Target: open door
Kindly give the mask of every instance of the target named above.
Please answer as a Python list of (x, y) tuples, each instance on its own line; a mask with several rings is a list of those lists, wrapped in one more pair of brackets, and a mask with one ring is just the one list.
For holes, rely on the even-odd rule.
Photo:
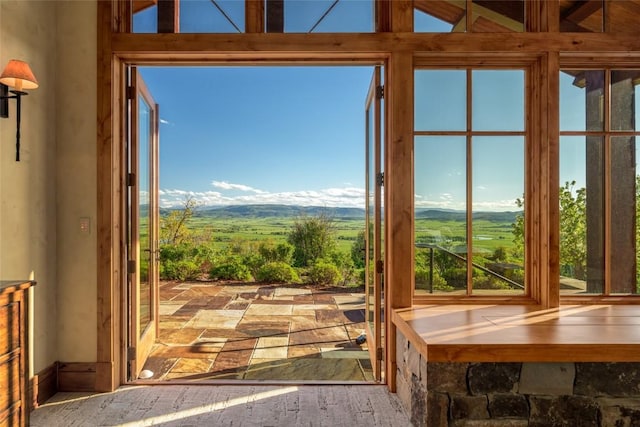
[(129, 336), (127, 353), (129, 380), (137, 379), (156, 340), (158, 331), (159, 285), (159, 202), (158, 197), (159, 133), (158, 106), (149, 93), (136, 68), (132, 66), (130, 76), (129, 103), (129, 113), (128, 176), (127, 212), (128, 220), (128, 264)]
[(365, 247), (366, 254), (365, 259), (365, 302), (368, 347), (376, 381), (382, 381), (383, 368), (383, 278), (382, 225), (383, 217), (382, 192), (383, 182), (381, 137), (382, 131), (382, 100), (384, 92), (381, 79), (381, 67), (376, 65), (365, 105), (366, 123), (366, 165), (365, 169), (366, 179), (366, 192), (367, 198), (365, 212)]

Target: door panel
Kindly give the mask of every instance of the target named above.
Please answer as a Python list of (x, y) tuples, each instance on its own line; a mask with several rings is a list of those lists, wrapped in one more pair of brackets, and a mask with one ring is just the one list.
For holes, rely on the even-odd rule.
[(365, 240), (365, 302), (367, 333), (367, 339), (375, 380), (382, 381), (382, 357), (383, 351), (382, 320), (382, 280), (383, 276), (382, 229), (382, 160), (381, 141), (382, 127), (381, 112), (382, 98), (381, 67), (374, 68), (374, 73), (365, 105), (366, 125), (366, 161), (365, 174), (366, 189)]
[(130, 103), (130, 111), (129, 178), (130, 182), (128, 198), (129, 202), (129, 298), (130, 302), (129, 337), (129, 376), (131, 381), (137, 379), (156, 339), (158, 330), (159, 280), (159, 214), (158, 191), (158, 106), (149, 93), (136, 68), (131, 68), (132, 96)]

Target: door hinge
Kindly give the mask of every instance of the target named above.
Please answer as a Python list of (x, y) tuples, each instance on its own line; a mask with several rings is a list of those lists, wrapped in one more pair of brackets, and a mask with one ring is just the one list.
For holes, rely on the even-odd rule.
[(384, 97), (384, 86), (382, 85), (380, 85), (376, 87), (376, 98), (379, 99), (383, 99)]
[(128, 260), (127, 265), (127, 272), (130, 274), (132, 274), (136, 272), (136, 261), (134, 260)]
[(134, 90), (133, 86), (128, 86), (126, 89), (126, 99), (131, 100), (135, 99), (134, 98)]
[(377, 274), (381, 274), (384, 273), (384, 264), (382, 260), (377, 260), (376, 263), (376, 272)]
[(126, 176), (126, 185), (129, 187), (131, 187), (135, 185), (135, 181), (136, 177), (134, 173), (128, 173)]
[(381, 172), (376, 175), (376, 184), (379, 186), (384, 186), (384, 172)]
[(127, 360), (130, 361), (136, 360), (136, 347), (128, 347), (127, 350)]
[(376, 359), (380, 361), (384, 360), (383, 359), (383, 348), (379, 347), (376, 350)]

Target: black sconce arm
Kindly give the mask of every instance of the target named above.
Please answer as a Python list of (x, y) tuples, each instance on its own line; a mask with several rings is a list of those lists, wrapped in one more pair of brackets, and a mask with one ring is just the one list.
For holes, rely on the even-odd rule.
[[(9, 91), (7, 86), (0, 83), (0, 117), (5, 118), (9, 118), (8, 99), (16, 99), (16, 148), (16, 161), (20, 161), (20, 133), (21, 111), (21, 97), (29, 94), (23, 91), (13, 90)], [(9, 95), (10, 91), (13, 95)]]

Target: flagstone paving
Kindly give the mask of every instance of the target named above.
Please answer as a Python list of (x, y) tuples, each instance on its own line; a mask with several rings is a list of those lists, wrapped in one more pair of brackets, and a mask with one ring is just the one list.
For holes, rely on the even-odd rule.
[(160, 333), (144, 368), (153, 371), (155, 380), (186, 380), (231, 379), (315, 381), (371, 381), (373, 377), (366, 343), (359, 345), (354, 341), (364, 330), (364, 294), (341, 288), (298, 285), (285, 286), (235, 283), (227, 284), (216, 282), (163, 282), (160, 289)]

